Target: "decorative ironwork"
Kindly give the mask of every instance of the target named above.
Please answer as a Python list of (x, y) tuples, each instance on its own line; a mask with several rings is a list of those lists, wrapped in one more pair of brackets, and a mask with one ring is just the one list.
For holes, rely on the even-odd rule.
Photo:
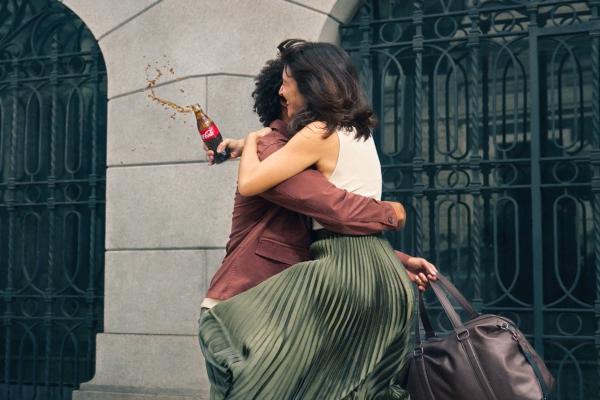
[[(422, 0), (413, 2), (394, 0), (363, 0), (354, 20), (341, 28), (342, 43), (355, 62), (381, 122), (376, 134), (384, 182), (384, 197), (402, 201), (408, 208), (407, 228), (389, 236), (397, 248), (432, 259), (472, 300), (478, 310), (503, 314), (515, 321), (527, 333), (558, 379), (557, 399), (600, 399), (600, 135), (600, 1), (565, 0), (533, 1)], [(439, 313), (436, 320), (443, 330), (450, 327)]]
[(102, 330), (106, 114), (106, 77), (104, 61), (94, 38), (82, 22), (59, 2), (47, 0), (5, 0), (0, 2), (0, 322), (0, 398), (8, 400), (70, 399), (72, 390), (93, 377), (95, 361), (95, 335)]

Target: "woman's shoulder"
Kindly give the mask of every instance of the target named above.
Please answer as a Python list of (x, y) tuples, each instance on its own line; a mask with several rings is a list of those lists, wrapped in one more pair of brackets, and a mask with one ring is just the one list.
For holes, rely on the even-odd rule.
[(318, 121), (314, 121), (307, 125), (295, 134), (290, 141), (295, 140), (296, 142), (305, 143), (309, 145), (320, 145), (324, 142), (329, 138), (328, 131), (325, 123)]
[(325, 139), (328, 132), (327, 126), (325, 122), (319, 121), (313, 121), (300, 131), (311, 135), (311, 137)]
[(288, 142), (286, 146), (291, 156), (295, 156), (299, 154), (310, 154), (310, 157), (319, 160), (333, 151), (337, 152), (338, 142), (337, 134), (331, 135), (327, 135), (327, 129), (325, 123), (317, 121), (307, 125), (295, 134)]

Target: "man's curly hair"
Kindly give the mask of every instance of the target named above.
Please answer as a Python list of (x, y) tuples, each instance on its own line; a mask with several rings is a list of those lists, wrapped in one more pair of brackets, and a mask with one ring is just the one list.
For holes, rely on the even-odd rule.
[(258, 115), (261, 122), (264, 126), (268, 126), (273, 121), (280, 118), (282, 113), (281, 98), (278, 93), (282, 83), (283, 62), (278, 58), (267, 61), (266, 64), (255, 78), (255, 88), (252, 94), (254, 101), (253, 109)]

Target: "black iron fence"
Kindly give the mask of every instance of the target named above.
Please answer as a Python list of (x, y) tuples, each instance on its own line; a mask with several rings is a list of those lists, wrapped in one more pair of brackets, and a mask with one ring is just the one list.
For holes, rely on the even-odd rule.
[[(511, 1), (439, 0), (416, 1), (364, 0), (352, 22), (341, 28), (342, 41), (360, 69), (361, 77), (381, 122), (376, 134), (383, 172), (385, 198), (401, 200), (409, 209), (407, 229), (391, 236), (397, 248), (432, 259), (472, 300), (477, 309), (507, 315), (521, 327), (544, 356), (558, 380), (558, 399), (600, 400), (600, 124), (600, 1)], [(449, 324), (439, 316), (437, 323), (443, 329), (449, 329)]]
[(95, 334), (102, 330), (106, 116), (106, 76), (103, 58), (92, 35), (78, 18), (57, 1), (39, 0), (1, 0), (0, 6), (0, 398), (4, 400), (70, 399), (73, 388), (93, 377), (95, 362)]

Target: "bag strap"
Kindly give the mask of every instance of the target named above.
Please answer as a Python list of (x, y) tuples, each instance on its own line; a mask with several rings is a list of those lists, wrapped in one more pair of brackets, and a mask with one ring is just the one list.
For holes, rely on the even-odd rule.
[(413, 323), (415, 342), (415, 352), (421, 351), (422, 347), (422, 339), (420, 333), (420, 322), (422, 323), (425, 331), (425, 339), (437, 336), (436, 335), (430, 320), (424, 301), (423, 294), (415, 287), (414, 302), (417, 306), (415, 312), (415, 317)]
[(447, 291), (462, 307), (468, 314), (470, 319), (476, 318), (480, 315), (448, 279), (443, 275), (438, 272), (438, 281), (431, 281), (431, 286), (437, 298), (453, 326), (454, 330), (459, 330), (463, 325), (460, 317), (452, 305), (445, 291)]
[(423, 294), (417, 288), (418, 293), (418, 297), (419, 311), (420, 319), (423, 325), (426, 335), (425, 337), (427, 338), (436, 337), (435, 331), (432, 324), (428, 314), (424, 300)]
[[(450, 302), (444, 290), (450, 294), (462, 307), (469, 315), (470, 319), (476, 318), (479, 314), (454, 285), (445, 276), (438, 272), (438, 281), (431, 281), (431, 286), (438, 300), (441, 304), (446, 314), (452, 322), (454, 328), (457, 329), (461, 327), (462, 323), (459, 316)], [(426, 338), (435, 337), (435, 331), (429, 317), (422, 293), (417, 289), (415, 289), (415, 302), (417, 305), (414, 329), (415, 335), (415, 350), (420, 349), (422, 344), (419, 327), (419, 322), (422, 322), (426, 334)]]
[(474, 349), (467, 330), (466, 329), (467, 335), (461, 337), (461, 335), (457, 333), (458, 341), (469, 362), (471, 369), (479, 383), (481, 389), (485, 394), (488, 400), (498, 400), (498, 398), (494, 392), (477, 356), (475, 349)]
[(426, 337), (436, 336), (435, 334), (426, 310), (422, 293), (415, 286), (414, 290), (415, 304), (418, 304), (415, 311), (416, 314), (414, 319), (415, 339), (415, 348), (413, 354), (417, 369), (416, 375), (417, 374), (421, 383), (422, 388), (426, 391), (427, 398), (431, 400), (436, 400), (426, 372), (425, 361), (423, 357), (423, 350), (419, 327), (420, 321), (422, 322), (426, 331)]
[(438, 273), (439, 282), (444, 288), (463, 308), (469, 315), (470, 319), (476, 318), (480, 315), (474, 308), (472, 305), (462, 294), (450, 281), (447, 277)]
[(535, 360), (533, 356), (522, 342), (523, 338), (519, 335), (518, 339), (516, 340), (527, 361), (528, 361), (532, 368), (536, 377), (540, 384), (541, 389), (543, 394), (543, 400), (550, 399), (551, 390), (544, 379), (542, 373), (538, 364)]
[(420, 334), (420, 322), (422, 319), (422, 312), (421, 307), (422, 295), (418, 289), (419, 288), (413, 288), (414, 290), (413, 297), (414, 295), (414, 304), (416, 304), (415, 312), (415, 316), (413, 321), (413, 325), (415, 341), (415, 347), (414, 351), (415, 355), (419, 350), (422, 350), (422, 342)]
[(417, 374), (421, 382), (421, 386), (422, 390), (426, 392), (425, 395), (428, 400), (437, 400), (434, 394), (430, 383), (427, 374), (427, 369), (425, 365), (425, 361), (424, 357), (420, 356), (415, 359), (415, 362), (418, 368)]

